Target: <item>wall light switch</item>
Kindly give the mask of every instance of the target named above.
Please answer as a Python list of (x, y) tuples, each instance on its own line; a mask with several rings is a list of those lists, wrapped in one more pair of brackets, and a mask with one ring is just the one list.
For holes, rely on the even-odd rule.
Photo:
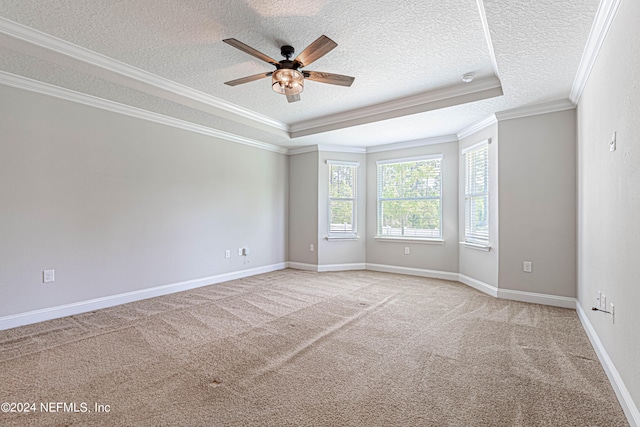
[(410, 255), (410, 247), (404, 247), (404, 254), (406, 255)]
[(531, 273), (532, 271), (532, 262), (528, 261), (524, 261), (523, 264), (523, 271), (526, 272)]
[(310, 244), (309, 247), (309, 251), (313, 252), (314, 250), (315, 252), (315, 248), (314, 244)]

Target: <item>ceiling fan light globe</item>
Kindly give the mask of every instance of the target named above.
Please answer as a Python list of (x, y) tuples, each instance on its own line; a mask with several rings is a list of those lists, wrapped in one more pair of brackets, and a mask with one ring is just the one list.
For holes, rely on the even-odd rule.
[(276, 93), (288, 95), (293, 95), (301, 93), (304, 89), (304, 77), (301, 72), (291, 69), (277, 69), (272, 76), (272, 88)]

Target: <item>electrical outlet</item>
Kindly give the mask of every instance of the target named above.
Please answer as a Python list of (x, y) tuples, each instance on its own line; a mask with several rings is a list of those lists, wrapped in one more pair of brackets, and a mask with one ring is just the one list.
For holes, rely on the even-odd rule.
[(410, 255), (410, 247), (404, 247), (404, 254), (406, 255)]
[(598, 290), (597, 297), (598, 308), (602, 308), (601, 303), (602, 292)]
[(533, 272), (532, 271), (532, 262), (530, 261), (524, 261), (523, 264), (523, 271), (529, 273)]
[(55, 282), (55, 270), (51, 269), (53, 270), (44, 270), (43, 273), (43, 283)]
[(243, 254), (243, 248), (239, 248), (238, 251), (238, 256), (242, 256)]
[(607, 307), (606, 300), (606, 295), (603, 294), (601, 297), (601, 305), (600, 307), (601, 309), (606, 311)]
[(309, 247), (309, 251), (311, 252), (315, 251), (315, 247), (314, 244), (310, 244)]
[(225, 258), (230, 258), (230, 250), (225, 250)]

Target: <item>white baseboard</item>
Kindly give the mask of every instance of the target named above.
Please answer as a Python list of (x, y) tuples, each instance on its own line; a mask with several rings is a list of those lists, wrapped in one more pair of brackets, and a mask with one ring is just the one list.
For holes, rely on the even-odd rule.
[(16, 327), (40, 322), (82, 313), (141, 300), (188, 290), (200, 287), (283, 269), (287, 267), (287, 263), (281, 263), (232, 272), (176, 283), (109, 296), (68, 304), (11, 315), (0, 317), (0, 331)]
[(275, 264), (227, 273), (135, 291), (12, 315), (0, 317), (0, 330), (3, 330), (105, 308), (145, 299), (174, 293), (287, 268), (311, 271), (325, 271), (368, 270), (411, 275), (457, 281), (492, 296), (505, 299), (576, 309), (581, 322), (611, 383), (631, 427), (640, 427), (640, 413), (619, 374), (580, 304), (574, 298), (503, 289), (499, 289), (476, 279), (461, 274), (434, 270), (366, 263), (319, 265), (291, 262), (284, 262)]
[(487, 294), (494, 297), (498, 297), (498, 288), (481, 281), (462, 274), (458, 274), (458, 281), (471, 287), (479, 291)]
[(441, 279), (454, 281), (458, 281), (458, 273), (446, 272), (447, 271), (432, 270), (409, 267), (387, 265), (366, 263), (366, 270), (369, 270), (382, 272), (402, 274)]
[(640, 413), (617, 370), (589, 320), (586, 313), (578, 301), (576, 305), (577, 314), (590, 341), (604, 369), (615, 392), (619, 402), (624, 412), (631, 427), (640, 427)]
[(348, 263), (346, 264), (330, 264), (318, 265), (317, 268), (319, 272), (343, 271), (358, 270), (366, 270), (366, 263)]
[(576, 299), (572, 297), (568, 297), (553, 295), (536, 293), (514, 290), (505, 289), (499, 288), (497, 294), (497, 298), (546, 305), (572, 309), (576, 309)]
[(328, 264), (320, 265), (304, 263), (294, 262), (288, 262), (287, 265), (290, 268), (300, 270), (318, 272), (344, 271), (355, 270), (366, 270), (366, 263), (356, 263), (334, 264)]
[(303, 263), (295, 262), (287, 262), (287, 267), (290, 268), (300, 270), (318, 272), (318, 265), (314, 264)]

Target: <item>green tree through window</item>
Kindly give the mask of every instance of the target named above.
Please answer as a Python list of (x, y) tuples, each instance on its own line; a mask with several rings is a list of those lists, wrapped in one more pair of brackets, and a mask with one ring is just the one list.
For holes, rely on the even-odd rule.
[(442, 213), (441, 209), (442, 197), (441, 156), (391, 161), (378, 162), (377, 166), (378, 182), (378, 224), (377, 235), (383, 237), (436, 238), (442, 238)]

